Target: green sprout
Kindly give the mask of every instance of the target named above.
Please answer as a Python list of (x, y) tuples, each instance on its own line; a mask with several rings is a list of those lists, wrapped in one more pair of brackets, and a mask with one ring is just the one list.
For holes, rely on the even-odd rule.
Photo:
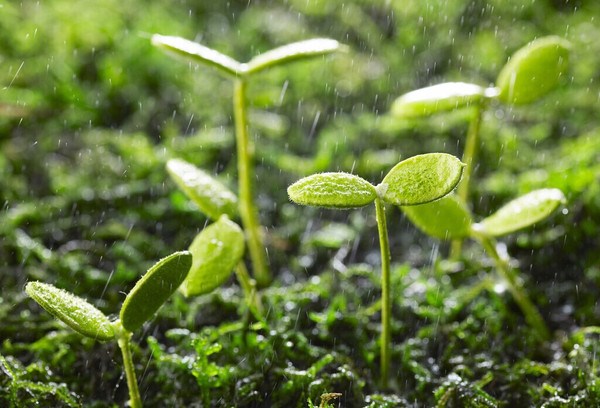
[(381, 259), (381, 278), (382, 292), (381, 311), (382, 327), (380, 342), (381, 376), (382, 387), (387, 388), (390, 362), (390, 342), (391, 338), (390, 325), (391, 304), (390, 283), (390, 262), (391, 258), (388, 237), (384, 202), (399, 206), (411, 206), (435, 201), (448, 194), (454, 189), (460, 180), (464, 165), (454, 156), (442, 153), (432, 153), (412, 157), (400, 162), (385, 176), (380, 184), (376, 186), (358, 176), (340, 172), (315, 174), (301, 179), (287, 188), (291, 200), (297, 204), (337, 209), (347, 209), (361, 207), (374, 203), (376, 208), (376, 218), (379, 236)]
[(401, 208), (411, 222), (424, 232), (433, 237), (446, 240), (471, 238), (479, 242), (493, 260), (500, 275), (528, 323), (542, 340), (549, 338), (550, 333), (541, 315), (528, 296), (517, 273), (510, 265), (508, 257), (498, 250), (495, 238), (526, 228), (547, 218), (566, 200), (563, 194), (559, 189), (539, 189), (512, 200), (494, 213), (478, 223), (473, 223), (473, 218), (468, 208), (460, 198), (454, 195), (449, 195), (433, 203)]
[(266, 257), (265, 246), (263, 242), (263, 230), (260, 225), (258, 211), (254, 203), (253, 182), (255, 175), (253, 160), (254, 148), (249, 137), (249, 126), (247, 116), (247, 103), (246, 94), (247, 84), (254, 75), (273, 67), (300, 60), (323, 56), (335, 52), (341, 48), (341, 44), (334, 40), (328, 39), (313, 39), (290, 44), (271, 50), (255, 57), (247, 63), (241, 63), (215, 50), (206, 47), (200, 44), (178, 37), (158, 35), (152, 35), (152, 44), (176, 56), (182, 57), (191, 62), (207, 65), (216, 69), (226, 76), (234, 80), (233, 102), (237, 155), (239, 207), (239, 212), (244, 228), (255, 279), (260, 286), (265, 286), (272, 280)]
[(145, 322), (151, 319), (158, 310), (179, 287), (185, 279), (192, 264), (192, 255), (186, 251), (174, 253), (162, 259), (149, 269), (146, 273), (136, 284), (126, 297), (120, 310), (119, 319), (112, 321), (103, 313), (85, 300), (50, 284), (39, 282), (29, 282), (25, 288), (26, 293), (48, 312), (77, 332), (85, 336), (102, 341), (116, 340), (121, 350), (129, 392), (130, 399), (129, 403), (132, 408), (140, 408), (142, 404), (131, 353), (131, 338), (133, 332), (140, 329)]
[[(475, 84), (459, 82), (444, 83), (416, 90), (403, 95), (396, 99), (391, 108), (392, 116), (401, 119), (414, 119), (468, 107), (472, 108), (462, 161), (467, 164), (462, 181), (457, 190), (457, 194), (465, 203), (469, 203), (469, 193), (473, 170), (476, 165), (476, 159), (479, 142), (480, 127), (483, 114), (490, 102), (495, 100), (508, 105), (523, 105), (535, 102), (555, 88), (566, 74), (568, 66), (570, 43), (556, 35), (542, 38), (536, 39), (517, 51), (499, 73), (495, 86), (485, 88)], [(456, 257), (460, 251), (462, 239), (455, 239), (452, 246), (452, 256)]]

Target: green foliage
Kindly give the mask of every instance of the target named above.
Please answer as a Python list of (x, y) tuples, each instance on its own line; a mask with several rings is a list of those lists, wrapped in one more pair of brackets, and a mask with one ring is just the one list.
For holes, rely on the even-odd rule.
[(194, 296), (209, 293), (221, 285), (230, 277), (233, 270), (240, 261), (244, 253), (245, 243), (243, 232), (239, 226), (225, 216), (221, 216), (217, 221), (204, 229), (198, 234), (188, 249), (193, 257), (191, 268), (180, 289), (185, 296)]
[(114, 339), (115, 334), (111, 323), (108, 318), (99, 310), (83, 299), (73, 295), (66, 291), (45, 283), (39, 282), (29, 282), (25, 288), (26, 293), (31, 297), (47, 311), (76, 331), (86, 336), (103, 341)]
[(302, 205), (309, 205), (330, 208), (354, 208), (364, 206), (373, 202), (377, 196), (376, 189), (372, 184), (358, 176), (346, 173), (322, 173), (309, 176), (297, 181), (288, 187), (288, 193), (290, 200)]
[(146, 273), (136, 284), (124, 300), (120, 313), (120, 317), (121, 323), (125, 329), (132, 332), (138, 330), (144, 323), (150, 319), (163, 304), (179, 287), (186, 277), (192, 265), (192, 253), (185, 251), (174, 253), (160, 260), (146, 272)]
[(424, 232), (429, 235), (436, 238), (445, 240), (470, 237), (472, 232), (471, 229), (473, 223), (471, 214), (459, 198), (452, 194), (450, 194), (434, 202), (421, 205), (402, 207), (402, 210), (411, 222)]

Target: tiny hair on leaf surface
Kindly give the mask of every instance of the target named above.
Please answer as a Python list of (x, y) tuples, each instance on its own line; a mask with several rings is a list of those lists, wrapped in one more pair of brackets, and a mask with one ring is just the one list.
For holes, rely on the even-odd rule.
[(398, 206), (422, 204), (436, 200), (450, 193), (460, 181), (464, 165), (459, 159), (449, 154), (441, 153), (431, 153), (414, 156), (400, 162), (388, 173), (377, 187), (378, 194), (383, 200)]
[(401, 118), (418, 118), (452, 110), (464, 107), (481, 105), (486, 99), (495, 96), (497, 92), (494, 88), (485, 88), (475, 84), (460, 82), (448, 82), (427, 87), (412, 91), (398, 97), (393, 103), (391, 108), (391, 112), (394, 117)]
[(193, 257), (193, 262), (189, 274), (179, 289), (186, 296), (194, 296), (209, 293), (224, 283), (231, 275), (235, 267), (244, 255), (245, 241), (243, 232), (237, 224), (223, 215), (218, 221), (205, 228), (196, 236), (189, 249)]
[(225, 214), (231, 218), (236, 217), (238, 212), (238, 200), (236, 195), (232, 192), (222, 183), (214, 177), (193, 165), (181, 159), (170, 159), (167, 163), (166, 167), (168, 172), (179, 188), (199, 207), (202, 212), (213, 220), (217, 220), (221, 215)]
[(533, 191), (515, 199), (506, 204), (493, 214), (487, 217), (479, 223), (473, 226), (476, 231), (491, 236), (498, 236), (505, 235), (530, 226), (546, 218), (554, 212), (560, 205), (565, 203), (566, 199), (561, 190), (552, 188), (548, 188)]
[(420, 205), (408, 206), (401, 207), (408, 219), (417, 227), (430, 236), (444, 240), (468, 238), (471, 235), (472, 217), (467, 208), (455, 194), (450, 194), (436, 201)]
[(186, 251), (180, 251), (172, 254), (160, 260), (153, 266), (146, 273), (136, 284), (126, 297), (120, 312), (121, 325), (127, 330), (132, 332), (140, 328), (144, 323), (150, 319), (163, 304), (179, 287), (186, 277), (192, 264), (192, 256), (190, 252)]
[(315, 174), (301, 179), (288, 187), (288, 193), (290, 200), (298, 204), (330, 208), (337, 208), (341, 209), (362, 207), (371, 203), (376, 199), (377, 194), (374, 186), (366, 180), (358, 176), (341, 172)]
[(499, 73), (496, 83), (499, 91), (498, 99), (504, 103), (518, 105), (531, 103), (539, 99), (556, 87), (562, 77), (566, 74), (569, 63), (569, 53), (571, 46), (567, 40), (556, 36), (549, 36), (534, 40), (517, 51)]
[(88, 337), (104, 341), (109, 340), (115, 337), (113, 326), (108, 317), (95, 307), (83, 299), (53, 285), (40, 282), (29, 282), (25, 288), (26, 293), (38, 303), (41, 307), (79, 333)]

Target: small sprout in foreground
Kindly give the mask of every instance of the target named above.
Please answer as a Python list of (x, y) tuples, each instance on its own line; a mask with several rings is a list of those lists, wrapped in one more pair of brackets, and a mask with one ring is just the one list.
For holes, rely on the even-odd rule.
[(83, 299), (49, 284), (38, 282), (29, 282), (25, 289), (28, 295), (34, 299), (44, 309), (79, 333), (91, 338), (104, 341), (116, 339), (122, 352), (124, 365), (129, 391), (131, 407), (138, 408), (142, 406), (140, 395), (131, 355), (130, 346), (131, 332), (138, 329), (153, 316), (166, 300), (174, 293), (185, 278), (192, 264), (192, 255), (186, 251), (182, 251), (170, 255), (157, 262), (137, 283), (127, 296), (120, 312), (120, 320), (111, 322), (107, 316)]
[(391, 339), (390, 326), (391, 303), (390, 284), (390, 253), (384, 203), (414, 205), (434, 201), (450, 193), (459, 182), (464, 165), (456, 157), (442, 153), (431, 153), (412, 157), (397, 164), (384, 178), (381, 184), (376, 187), (358, 176), (345, 173), (324, 173), (305, 177), (288, 187), (288, 193), (291, 200), (299, 204), (342, 209), (359, 207), (374, 203), (376, 208), (376, 216), (380, 242), (382, 270), (382, 328), (380, 344), (381, 372), (382, 386), (386, 389), (389, 375), (390, 358), (389, 351)]

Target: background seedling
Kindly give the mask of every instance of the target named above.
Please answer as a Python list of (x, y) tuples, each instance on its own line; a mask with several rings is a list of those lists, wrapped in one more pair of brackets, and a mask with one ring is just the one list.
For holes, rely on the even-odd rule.
[(183, 57), (190, 61), (207, 65), (217, 69), (228, 77), (234, 79), (233, 105), (236, 137), (238, 178), (238, 193), (240, 198), (239, 211), (246, 235), (248, 247), (255, 277), (259, 285), (264, 286), (270, 282), (271, 276), (268, 267), (258, 212), (254, 203), (253, 182), (255, 175), (253, 164), (254, 147), (248, 135), (249, 127), (247, 116), (247, 108), (246, 89), (250, 78), (266, 69), (299, 60), (322, 56), (338, 50), (341, 46), (337, 41), (329, 39), (315, 39), (294, 43), (268, 51), (252, 59), (247, 63), (241, 63), (216, 51), (194, 42), (178, 37), (155, 35), (152, 38), (152, 44), (172, 54)]
[(457, 239), (472, 238), (479, 242), (494, 261), (497, 270), (503, 279), (515, 301), (521, 309), (527, 321), (541, 339), (548, 339), (550, 333), (541, 315), (526, 293), (518, 276), (510, 265), (509, 260), (497, 248), (496, 237), (508, 234), (530, 226), (550, 216), (565, 200), (563, 193), (557, 189), (542, 189), (533, 191), (510, 202), (478, 223), (474, 223), (470, 212), (461, 199), (453, 195), (449, 195), (433, 203), (422, 205), (402, 208), (409, 219), (419, 228), (429, 235), (441, 239)]
[(113, 322), (99, 310), (85, 300), (52, 285), (40, 282), (29, 282), (25, 289), (28, 295), (53, 316), (62, 321), (74, 330), (85, 336), (102, 341), (116, 340), (122, 353), (130, 399), (129, 403), (134, 408), (140, 408), (142, 404), (131, 353), (130, 345), (132, 333), (137, 330), (156, 313), (161, 306), (177, 289), (185, 279), (192, 264), (192, 255), (186, 251), (175, 253), (157, 262), (136, 284), (126, 297), (120, 311), (119, 319)]
[[(496, 100), (509, 105), (523, 105), (537, 101), (557, 86), (567, 70), (570, 45), (568, 41), (556, 36), (549, 36), (532, 41), (516, 52), (502, 69), (497, 77), (496, 86), (487, 88), (474, 84), (458, 82), (440, 84), (410, 92), (397, 98), (392, 105), (391, 112), (394, 117), (401, 119), (408, 119), (424, 117), (469, 106), (473, 110), (469, 123), (462, 161), (466, 164), (463, 180), (456, 191), (465, 204), (469, 202), (469, 192), (473, 170), (476, 165), (476, 159), (479, 142), (480, 127), (482, 116), (490, 101)], [(461, 239), (453, 240), (452, 256), (458, 256), (461, 246)]]
[(298, 204), (338, 209), (346, 209), (360, 207), (374, 203), (376, 208), (376, 217), (380, 244), (381, 260), (382, 311), (382, 327), (380, 343), (381, 373), (382, 386), (387, 388), (390, 362), (389, 350), (390, 344), (390, 323), (391, 305), (390, 282), (390, 263), (391, 257), (388, 240), (387, 225), (385, 213), (385, 202), (397, 205), (415, 205), (437, 200), (452, 191), (460, 180), (463, 169), (462, 163), (453, 156), (441, 153), (435, 153), (412, 157), (400, 162), (387, 174), (379, 185), (375, 186), (358, 176), (346, 173), (323, 173), (306, 177), (289, 186), (288, 191), (290, 199)]

